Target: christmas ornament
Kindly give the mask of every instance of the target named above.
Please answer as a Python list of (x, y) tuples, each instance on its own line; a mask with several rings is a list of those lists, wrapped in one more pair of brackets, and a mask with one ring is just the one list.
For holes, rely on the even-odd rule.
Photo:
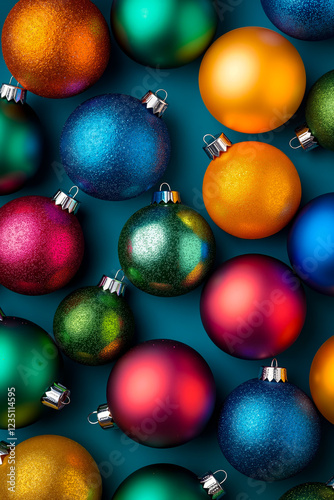
[(120, 201), (138, 196), (153, 186), (165, 172), (170, 158), (170, 140), (167, 128), (161, 117), (167, 107), (166, 98), (162, 100), (157, 95), (159, 91), (155, 94), (148, 92), (141, 101), (131, 96), (119, 94), (108, 94), (92, 98), (80, 105), (70, 116), (66, 122), (62, 132), (60, 148), (61, 159), (67, 174), (86, 193), (97, 198), (113, 201)]
[[(171, 191), (170, 186), (165, 183), (160, 186), (160, 191), (154, 193), (152, 204), (141, 209), (129, 218), (121, 232), (118, 247), (119, 259), (123, 270), (128, 279), (137, 287), (146, 292), (154, 295), (167, 297), (181, 295), (189, 292), (201, 284), (213, 266), (215, 254), (215, 241), (211, 228), (202, 216), (192, 209), (182, 204), (179, 192)], [(161, 190), (164, 184), (168, 186), (168, 190)]]
[(98, 286), (93, 286), (82, 288), (71, 293), (60, 304), (55, 314), (54, 321), (54, 333), (57, 344), (65, 354), (75, 361), (88, 365), (101, 365), (113, 361), (129, 347), (132, 342), (134, 334), (134, 319), (132, 311), (123, 297), (125, 289), (123, 282), (117, 279), (118, 271), (114, 279), (104, 276)]
[(204, 327), (212, 341), (225, 352), (236, 357), (246, 359), (262, 359), (274, 356), (284, 351), (296, 341), (302, 329), (306, 315), (306, 297), (300, 282), (289, 267), (279, 260), (263, 255), (250, 254), (235, 257), (226, 262), (217, 269), (206, 284), (201, 296), (201, 316)]
[[(76, 442), (63, 436), (51, 435), (41, 435), (25, 440), (17, 445), (15, 451), (15, 472), (13, 473), (10, 453), (5, 457), (3, 463), (0, 467), (0, 494), (1, 500), (9, 500), (13, 498), (20, 500), (63, 500), (67, 499), (76, 500), (100, 500), (102, 496), (102, 480), (96, 463), (86, 449)], [(9, 487), (15, 488), (10, 491)]]
[(299, 206), (301, 198), (301, 183), (298, 173), (290, 159), (280, 150), (268, 144), (252, 141), (242, 142), (233, 145), (223, 133), (217, 138), (208, 134), (214, 140), (207, 144), (205, 135), (204, 140), (206, 144), (205, 151), (211, 160), (204, 177), (203, 186), (203, 197), (206, 208), (213, 221), (221, 228), (228, 233), (241, 238), (251, 239), (262, 238), (275, 234), (286, 226), (294, 216)]
[(248, 133), (261, 133), (275, 129), (283, 124), (292, 117), (300, 105), (304, 95), (306, 86), (306, 75), (303, 62), (296, 48), (286, 39), (281, 35), (273, 31), (260, 27), (244, 27), (228, 32), (213, 43), (204, 56), (200, 67), (199, 78), (200, 91), (205, 105), (211, 114), (224, 125), (236, 131)]
[(55, 383), (58, 379), (60, 370), (62, 366), (62, 361), (59, 351), (51, 337), (41, 328), (37, 325), (24, 319), (6, 316), (0, 308), (0, 370), (1, 374), (0, 381), (0, 428), (10, 430), (14, 421), (13, 429), (32, 424), (42, 416), (43, 404), (52, 408), (59, 410), (69, 403), (70, 392), (61, 384)]
[(293, 269), (306, 284), (322, 293), (330, 295), (334, 295), (334, 257), (333, 253), (334, 227), (333, 219), (334, 215), (334, 193), (330, 193), (319, 196), (307, 203), (299, 213), (290, 231), (288, 241), (288, 253)]
[(299, 473), (312, 461), (319, 447), (321, 430), (319, 417), (313, 404), (306, 394), (296, 386), (287, 382), (286, 368), (278, 368), (276, 358), (269, 367), (264, 367), (259, 378), (247, 381), (232, 391), (225, 401), (219, 420), (218, 438), (221, 449), (225, 456), (232, 466), (245, 475), (263, 481), (272, 481), (284, 479)]
[(84, 254), (84, 240), (81, 227), (74, 214), (78, 207), (78, 203), (69, 193), (68, 195), (59, 190), (52, 199), (40, 196), (26, 196), (12, 200), (0, 208), (0, 283), (7, 288), (15, 292), (27, 295), (40, 295), (49, 293), (64, 287), (73, 277), (79, 269)]
[(145, 0), (113, 0), (111, 11), (111, 24), (114, 35), (121, 48), (126, 54), (137, 62), (146, 66), (165, 68), (179, 67), (192, 61), (202, 54), (212, 41), (217, 27), (217, 16), (214, 3), (209, 0), (171, 0), (167, 1)]
[(0, 162), (1, 166), (0, 175), (0, 195), (6, 195), (14, 193), (20, 189), (34, 176), (41, 164), (43, 153), (44, 143), (41, 125), (37, 116), (33, 110), (26, 102), (26, 90), (10, 84), (2, 84), (0, 91)]
[(105, 429), (117, 425), (125, 434), (135, 441), (151, 447), (164, 448), (181, 445), (198, 436), (206, 426), (213, 412), (215, 401), (215, 384), (210, 368), (200, 354), (190, 347), (178, 341), (158, 339), (145, 342), (128, 351), (116, 364), (112, 370), (107, 385), (107, 404), (101, 405), (95, 413), (98, 421), (92, 422), (88, 416), (89, 423), (98, 424)]
[[(222, 498), (225, 493), (222, 485), (228, 477), (225, 471), (209, 472), (202, 477), (198, 477), (192, 472), (185, 468), (176, 465), (165, 463), (160, 463), (147, 466), (140, 469), (131, 474), (119, 487), (111, 500), (166, 500), (177, 499), (196, 500), (215, 499)], [(225, 474), (224, 480), (220, 483), (216, 477), (216, 474), (221, 472)]]
[[(290, 146), (294, 149), (302, 148), (307, 151), (311, 150), (319, 145), (326, 149), (334, 151), (334, 70), (322, 76), (313, 86), (308, 94), (305, 111), (306, 123), (296, 129), (296, 136), (290, 142)], [(299, 146), (293, 146), (293, 142), (297, 138), (299, 142)], [(334, 11), (334, 3), (333, 8)]]
[(312, 41), (319, 40), (323, 40), (334, 37), (334, 3), (330, 0), (297, 0), (261, 0), (262, 6), (266, 14), (272, 23), (279, 29), (288, 35), (295, 38)]
[(334, 500), (334, 478), (333, 478), (325, 484), (317, 482), (301, 484), (291, 489), (280, 498), (280, 500)]
[(110, 37), (107, 24), (98, 8), (89, 0), (20, 0), (14, 6), (7, 17), (2, 30), (2, 49), (5, 62), (9, 70), (18, 82), (26, 89), (40, 96), (52, 98), (61, 98), (68, 97), (81, 93), (98, 81), (102, 75), (108, 63), (110, 52)]
[(320, 347), (315, 356), (312, 363), (310, 373), (310, 386), (312, 397), (318, 409), (327, 420), (334, 424), (334, 409), (333, 405), (334, 391), (334, 386), (333, 382), (334, 376), (334, 337), (331, 337)]

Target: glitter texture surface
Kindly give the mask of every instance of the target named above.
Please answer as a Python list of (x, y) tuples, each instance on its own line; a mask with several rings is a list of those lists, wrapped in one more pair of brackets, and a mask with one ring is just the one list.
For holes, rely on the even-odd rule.
[(293, 488), (283, 495), (279, 500), (334, 500), (334, 490), (322, 483), (304, 483), (306, 484), (299, 485)]
[[(320, 145), (325, 148), (334, 151), (334, 70), (322, 76), (312, 87), (308, 95), (305, 112), (306, 117), (306, 121), (312, 133)], [(333, 3), (333, 10), (334, 8), (334, 1)]]
[(117, 94), (106, 94), (88, 100), (78, 107), (70, 116), (66, 122), (62, 134), (60, 148), (61, 158), (66, 172), (73, 182), (89, 195), (106, 200), (117, 201), (136, 197), (152, 187), (161, 178), (167, 167), (170, 156), (170, 140), (167, 128), (163, 120), (155, 115), (142, 104), (140, 100), (127, 95)]
[(204, 218), (192, 209), (182, 204), (161, 203), (158, 205), (154, 204), (143, 208), (130, 217), (121, 231), (118, 247), (119, 259), (123, 270), (128, 278), (135, 286), (148, 293), (160, 296), (175, 296), (187, 293), (201, 284), (212, 268), (215, 256), (215, 242), (212, 230)]
[(265, 481), (272, 481), (284, 479), (297, 474), (312, 461), (318, 449), (320, 442), (320, 420), (313, 404), (306, 394), (297, 387), (289, 383), (268, 382), (252, 379), (240, 385), (226, 399), (219, 419), (218, 436), (220, 447), (226, 458), (238, 471), (250, 477)]
[(98, 8), (89, 0), (19, 0), (7, 16), (2, 33), (2, 50), (7, 67), (16, 80), (25, 88), (34, 93), (44, 97), (55, 98), (69, 97), (84, 91), (95, 83), (102, 75), (108, 63), (110, 52), (110, 37), (107, 23)]

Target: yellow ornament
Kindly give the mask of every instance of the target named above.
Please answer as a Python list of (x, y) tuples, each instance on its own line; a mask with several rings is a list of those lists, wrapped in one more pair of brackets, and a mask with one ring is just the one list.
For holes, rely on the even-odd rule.
[(334, 424), (334, 336), (332, 336), (323, 344), (317, 352), (313, 360), (311, 367), (309, 380), (312, 397), (318, 409), (327, 420), (333, 424)]

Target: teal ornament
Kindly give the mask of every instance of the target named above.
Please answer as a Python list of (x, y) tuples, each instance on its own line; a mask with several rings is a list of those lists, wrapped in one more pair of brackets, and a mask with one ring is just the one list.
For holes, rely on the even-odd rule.
[(295, 487), (291, 489), (282, 496), (279, 500), (334, 500), (334, 478), (326, 483), (314, 482), (302, 484)]

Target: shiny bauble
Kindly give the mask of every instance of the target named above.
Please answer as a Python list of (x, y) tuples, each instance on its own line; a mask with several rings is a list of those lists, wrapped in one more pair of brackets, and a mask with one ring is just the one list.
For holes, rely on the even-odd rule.
[(225, 352), (233, 356), (244, 359), (262, 359), (275, 356), (289, 348), (297, 339), (305, 322), (306, 312), (306, 297), (300, 281), (293, 273), (291, 269), (282, 262), (269, 256), (253, 254), (249, 254), (232, 258), (216, 269), (203, 289), (201, 300), (201, 316), (204, 328), (213, 342)]
[(2, 30), (2, 49), (5, 62), (10, 72), (21, 85), (28, 90), (43, 97), (56, 98), (68, 97), (81, 93), (98, 81), (102, 75), (108, 63), (110, 52), (110, 36), (107, 24), (99, 9), (89, 0), (20, 0), (14, 6), (7, 17)]
[(201, 65), (199, 75), (199, 82), (200, 90), (204, 103), (211, 114), (224, 125), (236, 131), (247, 133), (263, 133), (278, 128), (292, 117), (299, 107), (304, 96), (306, 85), (306, 75), (303, 62), (296, 48), (283, 36), (273, 31), (260, 27), (244, 27), (226, 33), (213, 43), (204, 56)]
[(296, 486), (291, 489), (282, 496), (279, 500), (334, 500), (334, 488), (323, 483), (317, 482), (312, 483), (307, 483)]
[(327, 420), (333, 424), (334, 424), (334, 408), (333, 404), (334, 392), (334, 386), (333, 382), (334, 378), (334, 336), (332, 336), (321, 346), (315, 355), (311, 367), (309, 380), (312, 397), (318, 409)]
[(93, 197), (111, 201), (120, 201), (138, 196), (152, 187), (165, 172), (170, 158), (170, 140), (168, 130), (163, 120), (156, 115), (139, 100), (131, 96), (119, 94), (108, 94), (92, 98), (80, 105), (70, 116), (66, 122), (62, 132), (60, 148), (61, 159), (67, 174), (73, 182), (85, 192)]
[(315, 198), (305, 205), (296, 218), (290, 232), (288, 240), (288, 252), (291, 264), (294, 270), (307, 285), (322, 293), (334, 296), (334, 193), (328, 193)]
[(334, 3), (330, 0), (261, 0), (262, 6), (266, 14), (270, 20), (275, 26), (286, 34), (297, 39), (313, 41), (319, 40), (323, 40), (334, 37)]
[(132, 439), (147, 446), (158, 448), (165, 448), (181, 445), (197, 437), (205, 428), (213, 412), (215, 401), (215, 384), (210, 368), (200, 354), (189, 346), (177, 341), (160, 339), (145, 342), (128, 351), (116, 364), (112, 370), (107, 385), (107, 401), (114, 422), (124, 433)]
[[(1, 500), (9, 500), (13, 498), (20, 500), (100, 500), (102, 496), (102, 479), (97, 464), (87, 450), (76, 442), (63, 436), (51, 435), (41, 435), (25, 440), (17, 445), (15, 451), (15, 477), (12, 473), (10, 455), (6, 456), (0, 470), (0, 492)], [(15, 486), (14, 493), (8, 489), (11, 474)]]
[(137, 62), (146, 66), (162, 68), (172, 68), (184, 65), (192, 61), (202, 54), (210, 44), (215, 34), (218, 19), (214, 2), (207, 0), (113, 0), (111, 11), (111, 24), (113, 33), (120, 47), (126, 54)]

